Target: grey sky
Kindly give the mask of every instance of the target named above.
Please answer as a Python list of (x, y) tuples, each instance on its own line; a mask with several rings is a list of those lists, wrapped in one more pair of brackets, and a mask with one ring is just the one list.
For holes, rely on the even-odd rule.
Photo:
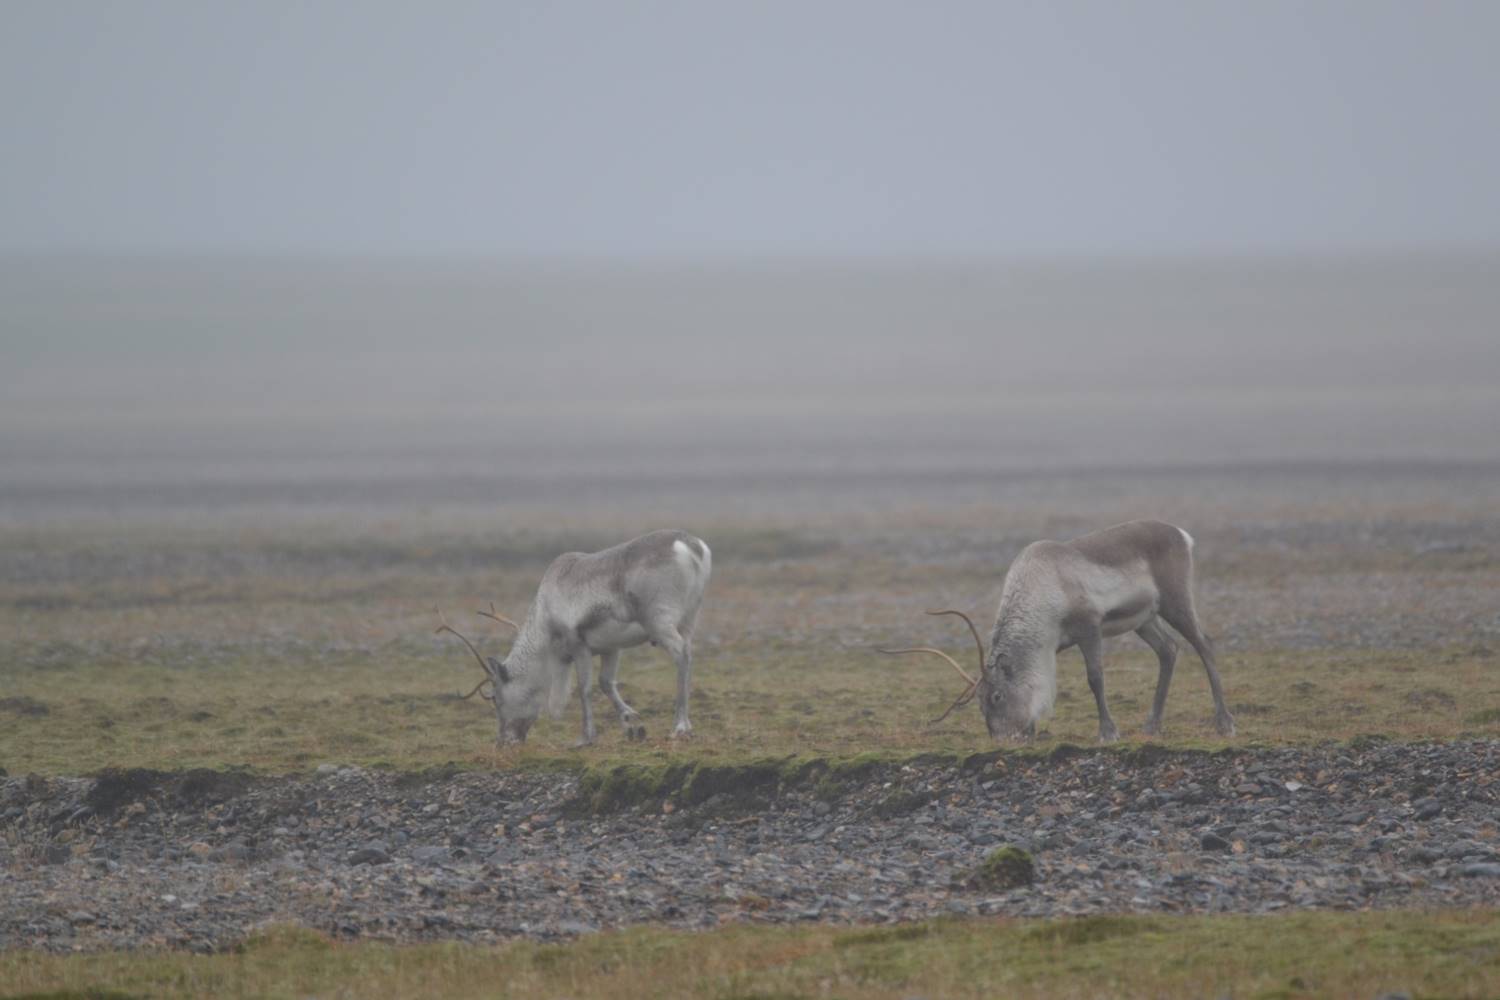
[(1500, 245), (1500, 3), (1304, 3), (537, 3), (9, 2), (0, 11), (0, 250), (299, 252), (614, 257), (1132, 254)]

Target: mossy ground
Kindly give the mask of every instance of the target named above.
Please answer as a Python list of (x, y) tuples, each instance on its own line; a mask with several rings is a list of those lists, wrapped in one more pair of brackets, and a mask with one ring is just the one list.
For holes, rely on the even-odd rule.
[[(541, 720), (524, 748), (494, 748), (494, 719), (485, 705), (459, 700), (454, 693), (468, 679), (462, 652), (398, 643), (377, 651), (282, 651), (272, 654), (174, 649), (141, 656), (111, 645), (48, 647), (0, 639), (2, 683), (46, 707), (46, 713), (0, 711), (0, 766), (14, 773), (78, 774), (110, 766), (173, 768), (242, 766), (271, 773), (304, 770), (324, 762), (414, 770), (451, 764), (466, 768), (739, 763), (789, 756), (855, 758), (859, 755), (967, 754), (993, 749), (973, 707), (935, 727), (926, 723), (954, 693), (948, 676), (860, 651), (826, 647), (783, 651), (703, 646), (695, 678), (693, 739), (680, 742), (669, 738), (675, 673), (663, 656), (650, 649), (627, 654), (622, 689), (647, 722), (647, 741), (627, 742), (602, 698), (595, 705), (600, 744), (577, 750), (577, 700), (561, 721)], [(1200, 672), (1179, 666), (1163, 735), (1148, 742), (1138, 728), (1155, 680), (1154, 662), (1128, 649), (1112, 656), (1106, 673), (1110, 704), (1127, 742), (1199, 748), (1306, 743), (1373, 733), (1405, 739), (1500, 733), (1500, 670), (1466, 650), (1232, 654), (1222, 659), (1240, 734), (1229, 741), (1212, 731), (1211, 707)], [(1097, 725), (1081, 668), (1063, 653), (1057, 711), (1033, 749), (1094, 744)], [(1420, 704), (1412, 699), (1413, 672), (1421, 667)]]
[[(936, 642), (969, 663), (963, 628), (920, 614), (930, 604), (960, 604), (985, 620), (1004, 566), (960, 556), (894, 557), (889, 538), (944, 540), (943, 530), (969, 536), (989, 519), (956, 512), (946, 521), (895, 519), (876, 542), (754, 524), (710, 524), (716, 567), (697, 640), (690, 743), (669, 741), (676, 674), (665, 654), (645, 646), (622, 655), (622, 688), (648, 727), (645, 743), (627, 743), (606, 701), (595, 693), (600, 743), (579, 752), (576, 698), (561, 721), (541, 721), (525, 748), (496, 750), (488, 706), (458, 699), (479, 671), (456, 639), (433, 634), (438, 606), (489, 653), (503, 653), (507, 638), (473, 611), (491, 603), (520, 615), (551, 551), (606, 539), (606, 534), (556, 537), (525, 531), (441, 534), (325, 525), (268, 531), (205, 525), (175, 530), (104, 524), (74, 530), (0, 529), (13, 572), (0, 577), (0, 764), (13, 773), (83, 773), (106, 767), (244, 767), (266, 772), (297, 771), (328, 761), (416, 770), (432, 767), (551, 767), (743, 763), (770, 758), (974, 753), (991, 747), (974, 707), (930, 725), (958, 692), (958, 679), (934, 658), (880, 656), (878, 646)], [(1221, 668), (1239, 729), (1234, 745), (1299, 743), (1377, 733), (1401, 739), (1500, 734), (1500, 658), (1480, 641), (1451, 639), (1442, 647), (1319, 646), (1305, 649), (1259, 643), (1221, 650)], [(1245, 593), (1257, 594), (1265, 616), (1306, 617), (1297, 598), (1277, 598), (1282, 587), (1343, 592), (1349, 567), (1374, 556), (1356, 547), (1287, 549), (1248, 544), (1213, 547), (1209, 537), (1199, 589), (1235, 596), (1229, 603), (1203, 602), (1211, 630), (1256, 636), (1260, 619), (1242, 620)], [(1126, 741), (1139, 741), (1156, 678), (1155, 658), (1135, 637), (1123, 637), (1106, 650), (1107, 698)], [(1471, 552), (1455, 566), (1387, 555), (1369, 569), (1441, 599), (1500, 588), (1500, 572)], [(1180, 655), (1160, 745), (1220, 747), (1202, 668), (1186, 648)], [(1094, 743), (1098, 724), (1078, 653), (1059, 656), (1059, 701), (1038, 747)]]
[(1310, 913), (1202, 918), (1114, 916), (1044, 921), (950, 920), (871, 928), (728, 926), (704, 933), (641, 928), (589, 936), (567, 944), (514, 943), (502, 946), (341, 944), (293, 927), (259, 934), (234, 953), (200, 957), (179, 953), (107, 953), (66, 957), (19, 951), (0, 954), (0, 995), (87, 990), (99, 986), (136, 996), (385, 997), (481, 996), (504, 997), (933, 997), (1354, 997), (1364, 999), (1395, 991), (1417, 996), (1500, 996), (1500, 915), (1485, 911), (1429, 913)]
[[(676, 673), (660, 652), (644, 649), (625, 653), (622, 689), (649, 727), (646, 742), (626, 742), (603, 698), (595, 702), (601, 742), (577, 751), (577, 699), (560, 721), (540, 720), (525, 747), (496, 750), (488, 707), (455, 696), (473, 671), (464, 651), (406, 639), (376, 649), (292, 648), (260, 653), (233, 646), (172, 645), (138, 650), (126, 642), (39, 643), (12, 634), (0, 643), (0, 685), (46, 712), (0, 710), (0, 767), (15, 774), (81, 774), (104, 768), (248, 768), (263, 772), (302, 771), (325, 761), (414, 771), (446, 764), (474, 768), (570, 768), (589, 765), (665, 766), (674, 763), (748, 763), (772, 757), (982, 753), (993, 748), (973, 707), (936, 727), (928, 723), (953, 695), (953, 679), (933, 668), (813, 640), (794, 650), (700, 644), (693, 694), (694, 735), (688, 742), (668, 739)], [(1240, 735), (1228, 742), (1211, 729), (1212, 708), (1200, 670), (1186, 658), (1178, 668), (1163, 737), (1150, 741), (1139, 731), (1156, 679), (1152, 656), (1126, 647), (1112, 653), (1106, 673), (1110, 704), (1127, 743), (1190, 747), (1299, 744), (1378, 733), (1398, 740), (1500, 734), (1500, 669), (1476, 651), (1240, 652), (1221, 658)], [(1069, 651), (1060, 658), (1058, 709), (1034, 749), (1094, 743), (1098, 725), (1082, 669)], [(414, 631), (427, 624), (420, 613), (411, 613)]]
[(1030, 854), (1015, 846), (1002, 846), (989, 852), (974, 873), (971, 880), (975, 886), (988, 889), (1011, 889), (1031, 884), (1036, 878), (1035, 864)]

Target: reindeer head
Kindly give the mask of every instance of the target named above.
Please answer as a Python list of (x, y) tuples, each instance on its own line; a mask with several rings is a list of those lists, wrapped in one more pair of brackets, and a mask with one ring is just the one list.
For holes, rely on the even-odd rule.
[(983, 671), (976, 692), (989, 734), (996, 742), (1027, 741), (1034, 738), (1036, 719), (1033, 713), (1034, 700), (1026, 689), (1015, 683), (1011, 674), (998, 664)]
[[(467, 701), (477, 694), (494, 705), (497, 723), (497, 745), (524, 742), (530, 728), (540, 713), (538, 699), (526, 686), (518, 683), (517, 673), (510, 668), (505, 660), (482, 656), (472, 642), (448, 624), (439, 610), (440, 623), (437, 633), (448, 632), (460, 638), (473, 654), (486, 676), (467, 694), (460, 696)], [(496, 613), (492, 604), (489, 612), (477, 612), (519, 632), (519, 626), (509, 619)], [(484, 693), (485, 684), (491, 685), (492, 694)]]
[(940, 717), (933, 720), (933, 724), (943, 721), (956, 709), (977, 698), (990, 736), (998, 742), (1031, 738), (1034, 734), (1034, 721), (1031, 717), (1030, 699), (1012, 682), (1011, 676), (999, 664), (987, 666), (985, 649), (977, 629), (967, 615), (957, 610), (946, 609), (925, 612), (930, 615), (951, 615), (961, 618), (967, 625), (977, 646), (979, 672), (977, 677), (971, 676), (954, 660), (944, 652), (930, 647), (921, 647), (879, 651), (890, 654), (927, 653), (937, 655), (946, 661), (964, 678), (968, 686)]

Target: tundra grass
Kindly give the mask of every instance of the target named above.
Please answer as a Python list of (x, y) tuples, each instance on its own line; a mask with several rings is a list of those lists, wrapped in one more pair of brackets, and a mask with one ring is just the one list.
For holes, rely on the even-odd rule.
[[(887, 658), (870, 649), (766, 643), (755, 649), (700, 647), (691, 708), (696, 730), (690, 741), (669, 740), (676, 671), (665, 655), (649, 648), (625, 654), (622, 690), (644, 717), (649, 737), (643, 744), (626, 741), (606, 700), (595, 691), (598, 744), (578, 749), (579, 709), (576, 695), (561, 720), (539, 722), (524, 748), (494, 748), (494, 716), (485, 703), (458, 698), (479, 673), (462, 649), (396, 643), (374, 650), (288, 647), (269, 653), (190, 644), (140, 650), (100, 642), (82, 646), (4, 644), (0, 649), (0, 764), (11, 773), (80, 774), (106, 767), (245, 767), (265, 773), (296, 772), (325, 762), (415, 770), (449, 763), (478, 768), (546, 768), (601, 764), (730, 763), (790, 756), (961, 754), (991, 749), (976, 706), (931, 725), (962, 686), (939, 660)], [(1402, 740), (1500, 734), (1500, 673), (1482, 649), (1438, 651), (1266, 652), (1225, 655), (1221, 664), (1239, 734), (1230, 741), (1216, 735), (1203, 671), (1189, 655), (1180, 659), (1159, 744), (1190, 748), (1300, 744), (1378, 734)], [(1106, 679), (1109, 704), (1127, 742), (1138, 741), (1157, 677), (1155, 659), (1125, 647), (1109, 655)], [(1095, 709), (1076, 652), (1060, 656), (1058, 709), (1036, 745), (1093, 744), (1098, 733)]]
[(207, 957), (183, 953), (113, 952), (68, 956), (22, 951), (0, 952), (0, 996), (117, 994), (158, 997), (577, 997), (581, 996), (750, 998), (790, 997), (1221, 997), (1250, 998), (1415, 996), (1488, 997), (1500, 995), (1500, 914), (1483, 911), (1340, 913), (1199, 917), (1108, 916), (1041, 921), (968, 919), (861, 928), (728, 925), (704, 933), (640, 927), (556, 944), (518, 942), (496, 946), (344, 944), (298, 928), (275, 928), (252, 938), (236, 951)]
[[(974, 705), (932, 726), (963, 684), (935, 657), (883, 657), (878, 646), (940, 644), (967, 665), (973, 660), (961, 626), (921, 615), (923, 607), (955, 604), (988, 619), (1006, 562), (1024, 539), (1083, 528), (1029, 515), (960, 511), (916, 517), (889, 515), (835, 530), (740, 523), (710, 525), (716, 568), (696, 641), (691, 742), (668, 741), (676, 671), (662, 652), (645, 646), (622, 654), (622, 689), (648, 727), (645, 743), (626, 743), (607, 700), (595, 693), (600, 743), (580, 751), (577, 697), (560, 721), (542, 720), (524, 748), (494, 749), (494, 716), (483, 702), (459, 700), (480, 673), (457, 639), (432, 634), (439, 606), (489, 654), (502, 654), (509, 638), (473, 612), (494, 600), (502, 612), (521, 615), (550, 554), (570, 546), (602, 544), (624, 528), (563, 537), (520, 526), (496, 533), (470, 525), (438, 531), (428, 522), (340, 525), (123, 524), (0, 530), (0, 767), (13, 773), (80, 774), (106, 767), (247, 767), (270, 774), (330, 763), (422, 769), (452, 762), (464, 767), (570, 767), (595, 764), (735, 763), (793, 756), (959, 754), (991, 749)], [(1328, 626), (1371, 614), (1364, 588), (1342, 583), (1350, 565), (1365, 567), (1375, 596), (1399, 577), (1408, 612), (1448, 615), (1500, 587), (1489, 547), (1434, 554), (1342, 542), (1270, 547), (1222, 530), (1203, 544), (1205, 620), (1243, 643), (1221, 648), (1220, 667), (1239, 731), (1233, 746), (1296, 744), (1374, 734), (1410, 739), (1500, 734), (1500, 662), (1477, 630), (1456, 631), (1445, 648), (1350, 647), (1329, 641), (1308, 650), (1242, 645), (1264, 620), (1311, 617)], [(1156, 680), (1155, 656), (1129, 635), (1106, 646), (1107, 701), (1126, 741), (1139, 741)], [(1183, 647), (1159, 743), (1182, 747), (1218, 747), (1205, 678), (1195, 655)], [(1059, 698), (1039, 745), (1094, 743), (1098, 722), (1077, 651), (1059, 657)], [(1327, 581), (1335, 594), (1306, 612), (1303, 603)]]

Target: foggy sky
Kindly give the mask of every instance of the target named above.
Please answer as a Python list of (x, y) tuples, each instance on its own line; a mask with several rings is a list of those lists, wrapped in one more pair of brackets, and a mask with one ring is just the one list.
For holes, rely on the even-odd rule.
[(756, 3), (75, 2), (17, 0), (0, 8), (0, 515), (155, 503), (155, 488), (212, 481), (279, 493), (277, 484), (487, 482), (524, 475), (591, 483), (602, 474), (775, 476), (787, 470), (938, 470), (1291, 461), (1500, 461), (1500, 59), (1500, 4), (1486, 2)]
[(692, 3), (130, 2), (11, 1), (0, 14), (0, 250), (703, 258), (717, 256), (1134, 255), (1500, 246), (1499, 4), (1382, 2), (883, 3), (871, 2)]

